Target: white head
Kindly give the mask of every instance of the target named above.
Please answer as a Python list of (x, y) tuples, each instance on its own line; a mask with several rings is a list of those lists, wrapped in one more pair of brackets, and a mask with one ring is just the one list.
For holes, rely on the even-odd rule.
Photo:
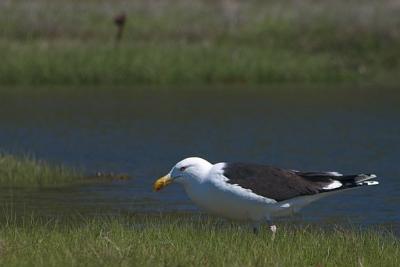
[(153, 187), (155, 191), (158, 191), (165, 187), (173, 182), (184, 184), (184, 185), (194, 181), (201, 181), (208, 173), (212, 166), (211, 163), (201, 158), (195, 157), (191, 157), (183, 160), (177, 163), (171, 170), (168, 174), (160, 178), (155, 182)]

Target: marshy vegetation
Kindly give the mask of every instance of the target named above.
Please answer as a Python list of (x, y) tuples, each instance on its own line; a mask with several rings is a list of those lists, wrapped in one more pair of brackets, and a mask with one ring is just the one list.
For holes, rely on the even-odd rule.
[(25, 156), (16, 156), (5, 153), (0, 153), (0, 185), (8, 187), (40, 187), (60, 185), (70, 184), (79, 181), (78, 177), (82, 178), (78, 171), (61, 165), (50, 164), (44, 161), (39, 160), (32, 156), (27, 155)]
[[(0, 4), (0, 54), (2, 61), (0, 68), (0, 84), (149, 84), (270, 83), (293, 82), (309, 83), (366, 82), (397, 82), (400, 69), (400, 27), (399, 6), (396, 1), (333, 1), (329, 2), (303, 1), (239, 1), (233, 0), (205, 1), (67, 1), (40, 0), (27, 3), (22, 1), (5, 1)], [(112, 19), (122, 11), (126, 13), (126, 18), (123, 38), (119, 44), (115, 44), (116, 28)]]
[(54, 186), (61, 186), (81, 183), (96, 182), (118, 180), (126, 180), (130, 178), (129, 174), (108, 172), (96, 172), (92, 174), (86, 174), (81, 170), (79, 170), (59, 164), (50, 164), (45, 161), (36, 159), (34, 156), (30, 155), (17, 156), (6, 153), (0, 153), (0, 186), (9, 187), (17, 187), (36, 188)]
[(6, 266), (37, 266), (41, 265), (52, 266), (256, 266), (398, 266), (400, 257), (400, 241), (389, 233), (379, 233), (374, 230), (354, 231), (337, 228), (326, 230), (320, 228), (286, 225), (280, 228), (275, 240), (271, 240), (271, 234), (265, 229), (256, 237), (247, 227), (207, 218), (176, 216), (136, 216), (102, 217), (87, 219), (77, 218), (64, 221), (28, 217), (22, 220), (16, 220), (11, 217), (0, 225), (0, 249), (1, 253), (0, 264)]

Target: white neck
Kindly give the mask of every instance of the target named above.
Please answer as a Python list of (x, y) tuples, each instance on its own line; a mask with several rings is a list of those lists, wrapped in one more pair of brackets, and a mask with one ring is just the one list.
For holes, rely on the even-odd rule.
[(186, 174), (185, 175), (184, 179), (181, 180), (181, 184), (187, 189), (190, 187), (195, 186), (200, 184), (206, 180), (210, 171), (213, 166), (212, 164), (205, 160), (200, 163), (202, 164), (197, 164), (194, 166), (188, 169)]

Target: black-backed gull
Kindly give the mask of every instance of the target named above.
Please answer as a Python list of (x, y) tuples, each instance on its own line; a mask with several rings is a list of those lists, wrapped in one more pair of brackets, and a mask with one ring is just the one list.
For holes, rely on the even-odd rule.
[(154, 190), (157, 191), (174, 182), (182, 184), (187, 194), (194, 203), (207, 212), (227, 218), (252, 222), (254, 232), (257, 232), (262, 222), (267, 222), (274, 235), (277, 227), (271, 223), (274, 218), (293, 214), (308, 204), (330, 194), (364, 186), (380, 184), (378, 181), (369, 181), (377, 176), (372, 174), (343, 175), (337, 172), (304, 172), (293, 170), (288, 170), (264, 165), (240, 163), (221, 163), (213, 164), (203, 159), (196, 157), (190, 157), (177, 163), (168, 174), (158, 179), (154, 184)]

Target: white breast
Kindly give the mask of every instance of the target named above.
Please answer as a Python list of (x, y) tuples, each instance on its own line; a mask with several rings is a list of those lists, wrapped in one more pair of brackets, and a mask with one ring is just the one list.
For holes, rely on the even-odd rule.
[(252, 192), (237, 185), (233, 185), (226, 182), (228, 179), (222, 175), (223, 163), (214, 165), (207, 178), (199, 183), (193, 183), (185, 185), (185, 190), (194, 203), (207, 212), (217, 215), (232, 219), (258, 221), (265, 217), (270, 205), (277, 201), (257, 195)]

